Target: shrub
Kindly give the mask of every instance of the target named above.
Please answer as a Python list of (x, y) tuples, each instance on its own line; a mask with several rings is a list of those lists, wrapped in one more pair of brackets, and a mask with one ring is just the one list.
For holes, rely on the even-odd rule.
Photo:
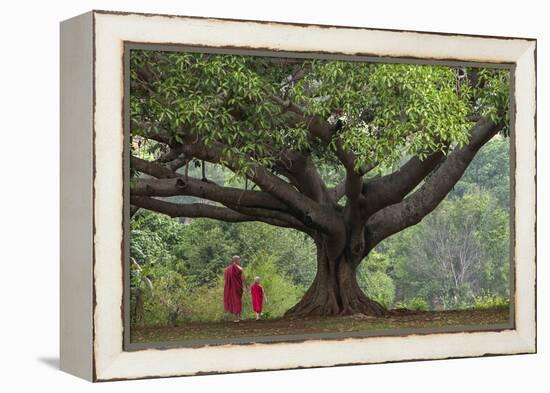
[(379, 302), (384, 306), (388, 308), (393, 304), (395, 292), (395, 286), (393, 280), (387, 273), (390, 263), (388, 256), (373, 250), (365, 260), (361, 264), (357, 273), (358, 284), (368, 297)]
[(184, 320), (189, 312), (186, 302), (189, 290), (185, 276), (177, 272), (166, 269), (163, 275), (153, 282), (152, 288), (145, 292), (145, 299), (144, 303), (145, 315), (145, 324), (151, 325), (154, 324), (167, 324), (176, 325)]
[(429, 305), (425, 299), (418, 297), (413, 297), (415, 298), (408, 299), (404, 301), (396, 303), (396, 308), (400, 308), (405, 309), (416, 311), (426, 311), (429, 309)]
[(486, 309), (498, 307), (507, 307), (510, 305), (510, 301), (508, 297), (504, 297), (487, 292), (483, 292), (480, 296), (473, 296), (473, 304), (472, 308), (477, 309)]
[(223, 281), (223, 275), (219, 275), (215, 280), (214, 285), (205, 285), (197, 287), (189, 293), (186, 300), (189, 311), (186, 317), (187, 320), (194, 321), (219, 321), (224, 319), (223, 296), (223, 290), (224, 286)]

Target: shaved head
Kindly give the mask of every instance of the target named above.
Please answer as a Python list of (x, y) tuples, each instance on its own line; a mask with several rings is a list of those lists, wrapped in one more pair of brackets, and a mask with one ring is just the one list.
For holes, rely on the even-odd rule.
[(233, 257), (232, 255), (232, 259), (233, 263), (235, 263), (239, 265), (240, 265), (240, 257), (238, 255), (234, 255)]

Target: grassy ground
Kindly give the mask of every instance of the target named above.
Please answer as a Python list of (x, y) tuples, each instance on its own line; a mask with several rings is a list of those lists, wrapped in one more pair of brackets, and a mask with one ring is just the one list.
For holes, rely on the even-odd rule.
[(414, 312), (403, 312), (384, 317), (367, 317), (360, 315), (345, 317), (333, 317), (292, 319), (284, 318), (268, 320), (247, 320), (236, 323), (230, 320), (218, 322), (197, 322), (183, 323), (177, 326), (150, 326), (144, 327), (132, 326), (131, 331), (131, 343), (146, 343), (166, 341), (177, 341), (207, 339), (221, 339), (245, 337), (290, 335), (341, 332), (363, 332), (409, 328), (434, 328), (454, 326), (482, 326), (509, 322), (509, 307), (493, 308), (493, 309)]

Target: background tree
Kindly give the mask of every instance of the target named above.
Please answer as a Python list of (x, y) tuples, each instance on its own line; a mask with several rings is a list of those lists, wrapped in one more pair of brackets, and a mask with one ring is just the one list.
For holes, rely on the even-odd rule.
[[(452, 189), (480, 148), (501, 130), (506, 135), (508, 116), (508, 72), (495, 70), (412, 65), (397, 65), (225, 55), (147, 51), (131, 51), (131, 136), (132, 158), (131, 205), (178, 217), (205, 217), (230, 222), (258, 221), (303, 232), (312, 238), (317, 248), (317, 270), (312, 284), (303, 297), (288, 313), (295, 315), (344, 315), (358, 313), (381, 315), (386, 311), (380, 303), (367, 297), (357, 283), (356, 272), (361, 262), (382, 240), (419, 222), (437, 206)], [(223, 167), (242, 179), (242, 187), (223, 185), (208, 177), (210, 165)], [(165, 199), (174, 196), (200, 197), (201, 202), (180, 203)], [(192, 167), (201, 167), (200, 178), (188, 175)]]
[(385, 245), (394, 264), (391, 273), (399, 289), (397, 297), (402, 301), (416, 297), (424, 299), (435, 309), (452, 309), (469, 307), (474, 296), (478, 296), (489, 289), (492, 294), (501, 297), (508, 297), (509, 255), (509, 224), (507, 212), (499, 207), (499, 201), (489, 192), (465, 194), (461, 199), (449, 199), (445, 201), (419, 225), (401, 233)]

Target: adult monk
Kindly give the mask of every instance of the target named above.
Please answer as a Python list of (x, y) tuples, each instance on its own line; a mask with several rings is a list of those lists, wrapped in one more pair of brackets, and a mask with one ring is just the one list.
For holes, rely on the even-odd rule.
[(242, 299), (244, 283), (244, 273), (241, 265), (240, 257), (236, 255), (232, 257), (232, 263), (224, 270), (224, 309), (231, 314), (235, 314), (236, 318), (233, 322), (239, 322), (241, 318), (242, 306)]

